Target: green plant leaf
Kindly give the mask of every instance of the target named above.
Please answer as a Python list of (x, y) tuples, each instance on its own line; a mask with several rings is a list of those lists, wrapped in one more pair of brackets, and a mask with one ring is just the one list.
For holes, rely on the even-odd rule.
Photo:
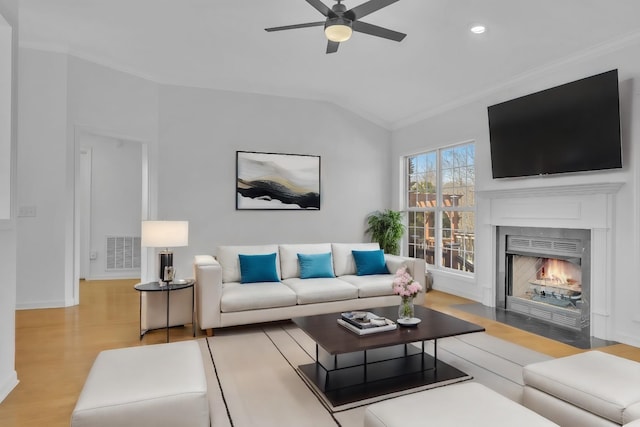
[(402, 212), (389, 210), (377, 211), (369, 215), (367, 219), (368, 228), (366, 229), (366, 233), (370, 233), (372, 241), (378, 242), (381, 248), (386, 253), (398, 255), (400, 251), (400, 241), (404, 233), (405, 229)]

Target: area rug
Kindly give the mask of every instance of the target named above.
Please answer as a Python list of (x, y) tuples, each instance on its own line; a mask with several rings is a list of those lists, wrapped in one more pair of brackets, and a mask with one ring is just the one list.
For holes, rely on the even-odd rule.
[[(359, 402), (347, 407), (333, 407), (312, 387), (307, 383), (297, 366), (314, 362), (315, 343), (301, 330), (289, 322), (216, 332), (216, 336), (201, 340), (209, 384), (210, 403), (212, 410), (212, 425), (243, 427), (256, 426), (329, 426), (362, 427), (366, 406), (376, 400), (388, 399), (398, 395), (420, 391), (416, 389)], [(475, 380), (520, 403), (522, 392), (522, 367), (530, 363), (546, 360), (550, 357), (482, 333), (477, 333), (438, 340), (438, 358), (470, 375)], [(427, 343), (426, 352), (432, 355), (433, 343)]]

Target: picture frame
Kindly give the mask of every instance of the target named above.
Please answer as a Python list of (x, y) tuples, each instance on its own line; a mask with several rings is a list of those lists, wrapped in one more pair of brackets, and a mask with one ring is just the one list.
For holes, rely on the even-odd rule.
[(243, 151), (236, 151), (236, 210), (320, 210), (320, 171), (321, 161), (320, 156), (313, 155)]

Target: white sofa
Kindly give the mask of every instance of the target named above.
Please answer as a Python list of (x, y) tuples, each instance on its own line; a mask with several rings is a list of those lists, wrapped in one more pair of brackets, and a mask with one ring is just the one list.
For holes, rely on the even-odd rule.
[[(392, 293), (392, 283), (395, 272), (405, 264), (413, 278), (422, 285), (423, 291), (415, 299), (416, 305), (424, 302), (425, 276), (425, 260), (384, 254), (384, 258), (389, 274), (357, 275), (356, 266), (352, 251), (366, 251), (379, 250), (378, 243), (326, 243), (321, 244), (282, 244), (247, 246), (219, 246), (215, 257), (211, 255), (199, 255), (195, 257), (194, 268), (196, 284), (196, 309), (198, 326), (210, 335), (215, 328), (288, 319), (295, 317), (352, 310), (358, 310), (399, 304), (400, 298)], [(271, 254), (276, 253), (276, 265), (279, 282), (241, 283), (239, 255)], [(299, 254), (325, 254), (330, 252), (335, 278), (300, 278)]]

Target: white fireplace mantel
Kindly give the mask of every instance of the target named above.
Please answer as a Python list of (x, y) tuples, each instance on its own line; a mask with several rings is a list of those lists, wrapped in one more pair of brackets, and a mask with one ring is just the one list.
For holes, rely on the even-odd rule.
[[(586, 229), (591, 231), (591, 335), (604, 339), (610, 339), (610, 324), (613, 247), (612, 241), (614, 222), (615, 195), (624, 183), (596, 183), (559, 186), (490, 190), (478, 191), (479, 199), (484, 200), (488, 206), (487, 214), (483, 219), (484, 225), (493, 228), (503, 226)], [(494, 240), (477, 250), (486, 250), (493, 255), (497, 253), (496, 241)], [(494, 302), (496, 297), (497, 272), (493, 271), (493, 286), (490, 293)]]
[(623, 183), (598, 183), (548, 187), (542, 187), (479, 191), (479, 197), (490, 202), (489, 224), (494, 225), (533, 227), (600, 229), (609, 229), (612, 225), (612, 213), (615, 195)]
[(610, 183), (595, 183), (557, 186), (539, 187), (526, 187), (503, 189), (477, 190), (477, 194), (484, 198), (488, 199), (522, 197), (545, 197), (552, 196), (575, 195), (612, 194), (616, 193), (624, 184), (624, 182), (614, 182)]

